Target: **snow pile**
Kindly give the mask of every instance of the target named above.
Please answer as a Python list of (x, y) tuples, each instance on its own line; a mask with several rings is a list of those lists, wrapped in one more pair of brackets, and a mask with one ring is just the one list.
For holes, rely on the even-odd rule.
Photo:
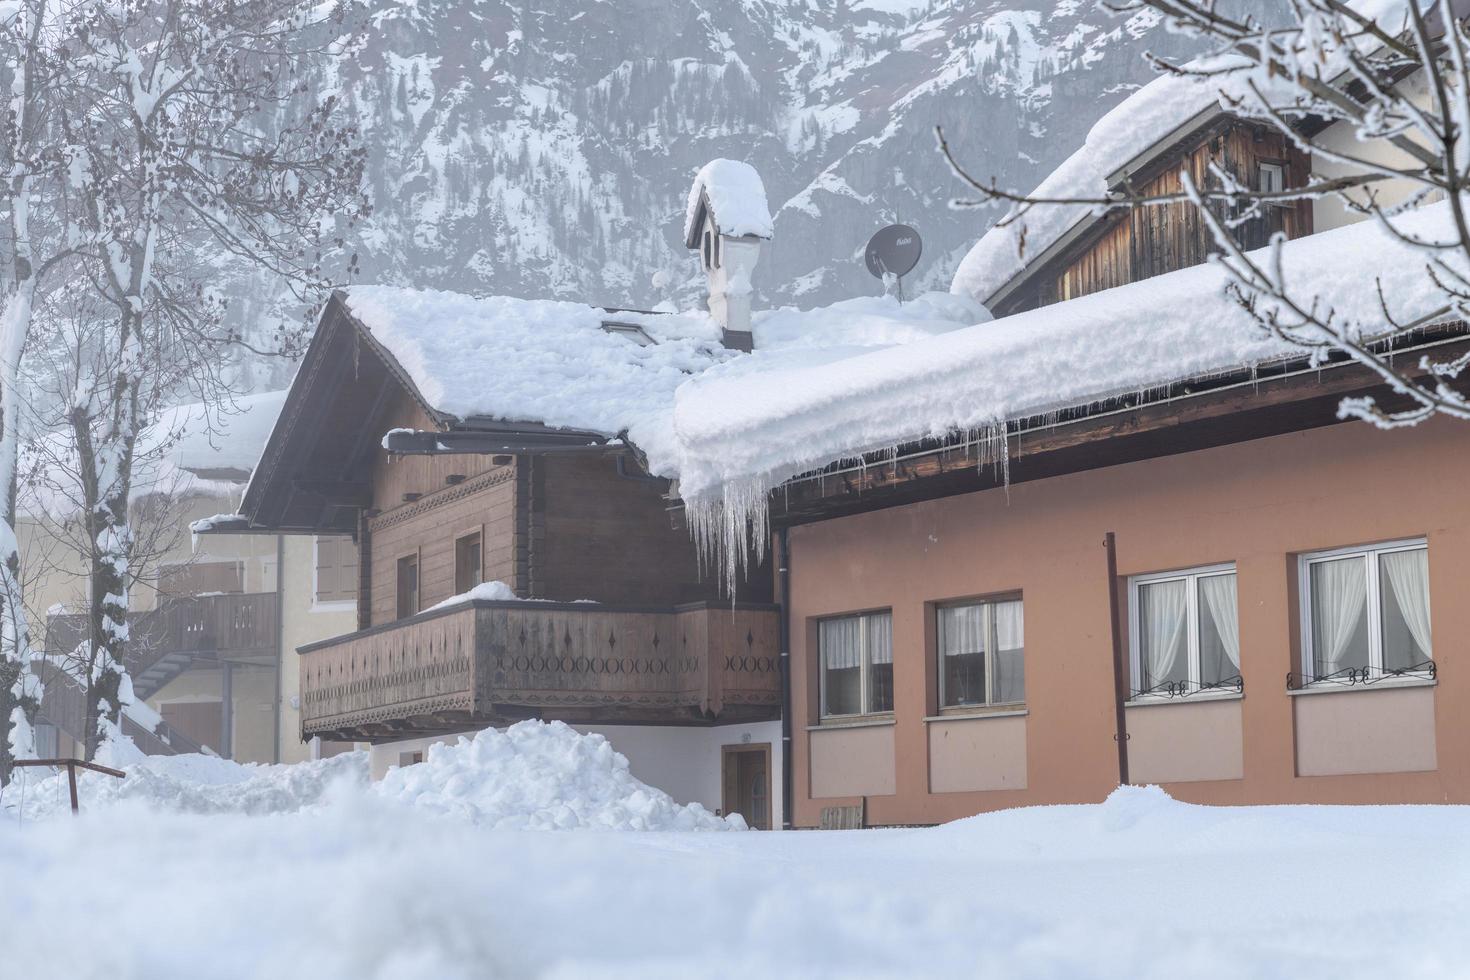
[[(450, 820), (427, 827), (410, 811), (325, 807), (267, 819), (151, 813), (122, 808), (105, 816), (34, 824), (0, 820), (0, 882), (0, 920), (6, 923), (4, 974), (33, 980), (210, 976), (222, 980), (309, 975), (320, 980), (467, 980), (480, 977), (1022, 977), (1031, 980), (1223, 980), (1242, 977), (1365, 980), (1462, 977), (1470, 957), (1469, 902), (1463, 870), (1470, 855), (1470, 808), (1462, 806), (1199, 807), (1171, 801), (1156, 790), (1127, 788), (1100, 804), (1028, 808), (982, 815), (939, 828), (892, 831), (710, 834), (548, 834), (500, 832)], [(57, 923), (102, 923), (117, 942), (58, 941)]]
[(512, 589), (505, 583), (498, 580), (480, 583), (464, 593), (460, 593), (429, 607), (425, 612), (448, 608), (476, 601), (516, 601), (517, 597)]
[(479, 584), (464, 592), (451, 597), (428, 608), (424, 612), (438, 610), (478, 601), (537, 603), (558, 602), (571, 602), (581, 604), (595, 604), (595, 600), (586, 599), (564, 600), (528, 599), (518, 597), (508, 584), (500, 581), (491, 581)]
[[(1231, 105), (1246, 109), (1251, 105), (1250, 82), (1270, 96), (1274, 107), (1290, 105), (1300, 96), (1293, 86), (1280, 80), (1266, 77), (1239, 56), (1214, 56), (1189, 63), (1217, 74), (1207, 77), (1166, 74), (1155, 78), (1102, 117), (1090, 130), (1082, 145), (1028, 195), (1033, 198), (1055, 199), (1102, 198), (1109, 194), (1108, 177), (1140, 155), (1160, 145), (1172, 132), (1210, 108)], [(1099, 216), (1092, 206), (1075, 204), (1040, 204), (1011, 211), (1012, 223), (994, 227), (975, 244), (962, 261), (953, 280), (952, 290), (985, 302), (1075, 226)], [(1406, 22), (1405, 0), (1356, 0), (1348, 6), (1394, 31)], [(1310, 65), (1311, 69), (1331, 75), (1330, 66)]]
[(601, 735), (579, 733), (560, 722), (524, 721), (502, 732), (492, 729), (459, 740), (456, 744), (431, 746), (423, 763), (391, 770), (373, 789), (380, 796), (428, 812), (452, 816), (493, 828), (551, 830), (588, 829), (687, 831), (745, 829), (739, 816), (721, 819), (696, 803), (681, 806), (663, 792), (632, 777), (626, 759)]
[[(405, 809), (497, 828), (543, 830), (575, 829), (661, 831), (730, 830), (746, 828), (741, 817), (718, 818), (698, 803), (683, 805), (632, 776), (626, 759), (600, 734), (582, 734), (559, 722), (524, 721), (503, 732), (492, 729), (429, 747), (425, 763), (390, 770), (382, 782), (368, 783), (368, 752), (351, 752), (320, 761), (283, 765), (242, 764), (208, 755), (153, 756), (123, 766), (119, 758), (98, 759), (125, 771), (124, 779), (91, 772), (79, 773), (79, 799), (83, 813), (105, 812), (132, 803), (158, 813), (264, 815), (294, 813), (322, 806), (359, 810), (399, 812)], [(66, 774), (36, 769), (21, 772), (0, 798), (0, 820), (40, 821), (70, 813)]]
[[(318, 804), (340, 785), (366, 787), (368, 774), (368, 754), (352, 752), (319, 761), (276, 765), (243, 764), (209, 755), (144, 756), (140, 761), (121, 766), (125, 778), (79, 770), (78, 793), (82, 813), (103, 811), (124, 803), (136, 803), (156, 811), (190, 814), (241, 814), (254, 816), (296, 812)], [(43, 819), (69, 813), (70, 806), (66, 775), (33, 768), (6, 787), (1, 807), (6, 817), (23, 809), (24, 820)], [(97, 760), (103, 764), (115, 765), (120, 759), (109, 757)]]
[(757, 171), (747, 163), (722, 158), (710, 161), (697, 174), (687, 199), (684, 235), (687, 244), (695, 233), (701, 206), (706, 201), (720, 235), (736, 237), (749, 236), (769, 240), (773, 234), (773, 224), (763, 183)]
[[(1004, 423), (1136, 392), (1163, 389), (1180, 380), (1240, 370), (1304, 355), (1300, 348), (1269, 336), (1225, 291), (1228, 274), (1218, 265), (1209, 263), (893, 348), (785, 372), (712, 372), (679, 390), (674, 423), (680, 439), (680, 492), (697, 518), (699, 508), (732, 508), (746, 514), (763, 505), (765, 491), (799, 472), (910, 442), (970, 430), (1003, 440)], [(1444, 300), (1425, 271), (1424, 258), (1372, 223), (1360, 223), (1286, 243), (1280, 251), (1287, 284), (1299, 296), (1330, 296), (1339, 322), (1372, 333), (1383, 330), (1378, 285), (1404, 321), (1439, 310)], [(1450, 233), (1447, 205), (1428, 206), (1402, 220), (1404, 231), (1433, 239)], [(1254, 256), (1267, 262), (1267, 249)]]

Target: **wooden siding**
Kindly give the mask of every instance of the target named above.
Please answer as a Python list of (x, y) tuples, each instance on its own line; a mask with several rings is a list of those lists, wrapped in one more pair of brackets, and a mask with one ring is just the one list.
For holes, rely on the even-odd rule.
[(324, 734), (339, 738), (382, 740), (531, 716), (585, 721), (603, 720), (685, 722), (774, 717), (780, 706), (778, 615), (774, 608), (711, 603), (658, 609), (559, 604), (482, 602), (419, 616), (386, 627), (303, 647), (301, 666), (303, 738)]
[[(463, 454), (389, 457), (386, 451), (379, 446), (374, 460), (372, 482), (372, 505), (382, 513), (404, 503), (404, 494), (425, 495), (446, 487), (451, 477), (472, 477), (496, 468), (490, 456)], [(395, 428), (408, 428), (422, 430), (437, 428), (431, 420), (410, 396), (401, 391), (395, 397), (383, 426), (383, 432)]]
[[(1063, 269), (1042, 291), (1041, 304), (1074, 298), (1202, 263), (1216, 248), (1212, 236), (1196, 209), (1186, 202), (1117, 213), (1102, 221), (1102, 230), (1077, 255), (1062, 259)], [(1260, 163), (1283, 163), (1287, 188), (1306, 182), (1311, 158), (1287, 141), (1279, 132), (1235, 123), (1211, 133), (1181, 159), (1171, 159), (1160, 174), (1139, 184), (1139, 192), (1148, 195), (1176, 193), (1182, 190), (1181, 171), (1187, 170), (1199, 187), (1219, 184), (1209, 171), (1212, 162), (1246, 186), (1255, 186)], [(1294, 239), (1312, 233), (1311, 202), (1301, 202), (1290, 207), (1268, 207), (1263, 217), (1253, 219), (1236, 228), (1236, 235), (1246, 248), (1262, 247), (1277, 230)]]
[[(513, 464), (489, 469), (459, 484), (442, 488), (415, 501), (387, 510), (368, 520), (371, 546), (366, 560), (372, 565), (368, 583), (371, 590), (370, 625), (380, 625), (396, 619), (397, 560), (416, 551), (419, 559), (419, 609), (425, 609), (454, 595), (455, 540), (466, 533), (481, 532), (484, 581), (501, 580), (514, 587), (515, 468)], [(397, 466), (410, 460), (398, 460), (391, 465)]]
[[(587, 599), (615, 603), (676, 603), (719, 598), (723, 593), (713, 574), (702, 575), (689, 531), (673, 524), (658, 484), (625, 478), (616, 472), (616, 460), (606, 457), (564, 456), (539, 459), (536, 465), (544, 468), (544, 478), (538, 487), (540, 512), (532, 517), (531, 534), (539, 532), (531, 562), (541, 589), (533, 594), (554, 599)], [(772, 598), (767, 569), (753, 578), (760, 584), (741, 589), (740, 598), (761, 603)]]

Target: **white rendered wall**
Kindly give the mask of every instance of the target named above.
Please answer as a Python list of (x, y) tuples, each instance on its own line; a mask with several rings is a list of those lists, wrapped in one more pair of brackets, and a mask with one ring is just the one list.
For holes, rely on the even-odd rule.
[(771, 759), (771, 810), (773, 826), (780, 826), (782, 810), (781, 728), (779, 720), (759, 723), (698, 728), (655, 726), (575, 726), (579, 731), (601, 733), (622, 754), (628, 758), (631, 772), (637, 778), (666, 792), (680, 803), (699, 802), (712, 812), (723, 808), (722, 748), (726, 745), (769, 746)]
[[(643, 726), (572, 726), (581, 732), (601, 734), (628, 760), (631, 773), (643, 782), (663, 790), (680, 803), (699, 802), (712, 812), (722, 809), (722, 753), (724, 745), (770, 746), (772, 826), (780, 826), (782, 810), (781, 722), (768, 722), (710, 727)], [(380, 780), (404, 753), (425, 752), (432, 744), (456, 742), (461, 734), (406, 740), (370, 746), (371, 776)]]

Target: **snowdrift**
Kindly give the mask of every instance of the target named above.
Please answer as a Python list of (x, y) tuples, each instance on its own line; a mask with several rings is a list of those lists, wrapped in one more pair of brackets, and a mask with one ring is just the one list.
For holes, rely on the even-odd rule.
[(492, 729), (459, 740), (458, 744), (432, 747), (423, 763), (393, 770), (372, 789), (380, 796), (426, 811), (458, 817), (489, 827), (519, 829), (694, 830), (745, 829), (741, 817), (718, 818), (699, 804), (680, 805), (662, 791), (644, 784), (630, 774), (627, 761), (602, 735), (579, 733), (560, 722), (525, 721), (503, 732)]
[[(149, 758), (124, 768), (124, 780), (87, 772), (80, 777), (79, 794), (84, 815), (131, 802), (167, 813), (264, 815), (285, 814), (324, 807), (361, 808), (377, 802), (496, 828), (552, 830), (578, 829), (679, 831), (746, 829), (741, 817), (719, 818), (697, 803), (684, 805), (632, 776), (627, 761), (602, 735), (584, 735), (561, 723), (523, 722), (503, 732), (492, 729), (429, 749), (425, 763), (391, 770), (384, 781), (369, 784), (367, 753), (349, 753), (326, 760), (288, 765), (245, 765), (201, 754)], [(65, 774), (21, 776), (0, 796), (0, 820), (41, 820), (70, 812)]]
[[(79, 799), (84, 815), (127, 803), (136, 803), (152, 809), (183, 814), (239, 814), (255, 816), (296, 812), (320, 804), (330, 788), (340, 786), (366, 788), (368, 781), (367, 753), (349, 753), (316, 762), (275, 765), (242, 764), (208, 755), (148, 756), (139, 762), (121, 767), (128, 774), (124, 779), (88, 772), (79, 773)], [(18, 775), (0, 798), (0, 819), (16, 819), (22, 809), (26, 821), (70, 814), (67, 775), (32, 770)]]

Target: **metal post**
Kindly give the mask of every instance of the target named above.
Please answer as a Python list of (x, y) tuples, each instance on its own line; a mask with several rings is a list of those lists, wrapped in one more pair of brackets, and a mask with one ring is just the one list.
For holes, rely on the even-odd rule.
[(1126, 725), (1127, 680), (1125, 676), (1120, 613), (1118, 596), (1115, 534), (1110, 531), (1105, 534), (1104, 546), (1106, 551), (1107, 576), (1114, 680), (1115, 733), (1114, 738), (1117, 745), (1119, 785), (1129, 784), (1128, 735)]
[(223, 660), (220, 665), (221, 673), (221, 714), (220, 755), (225, 758), (233, 758), (232, 741), (233, 714), (232, 663)]
[(76, 764), (76, 760), (69, 760), (66, 767), (68, 775), (71, 811), (75, 815), (79, 813), (79, 806), (77, 785)]

